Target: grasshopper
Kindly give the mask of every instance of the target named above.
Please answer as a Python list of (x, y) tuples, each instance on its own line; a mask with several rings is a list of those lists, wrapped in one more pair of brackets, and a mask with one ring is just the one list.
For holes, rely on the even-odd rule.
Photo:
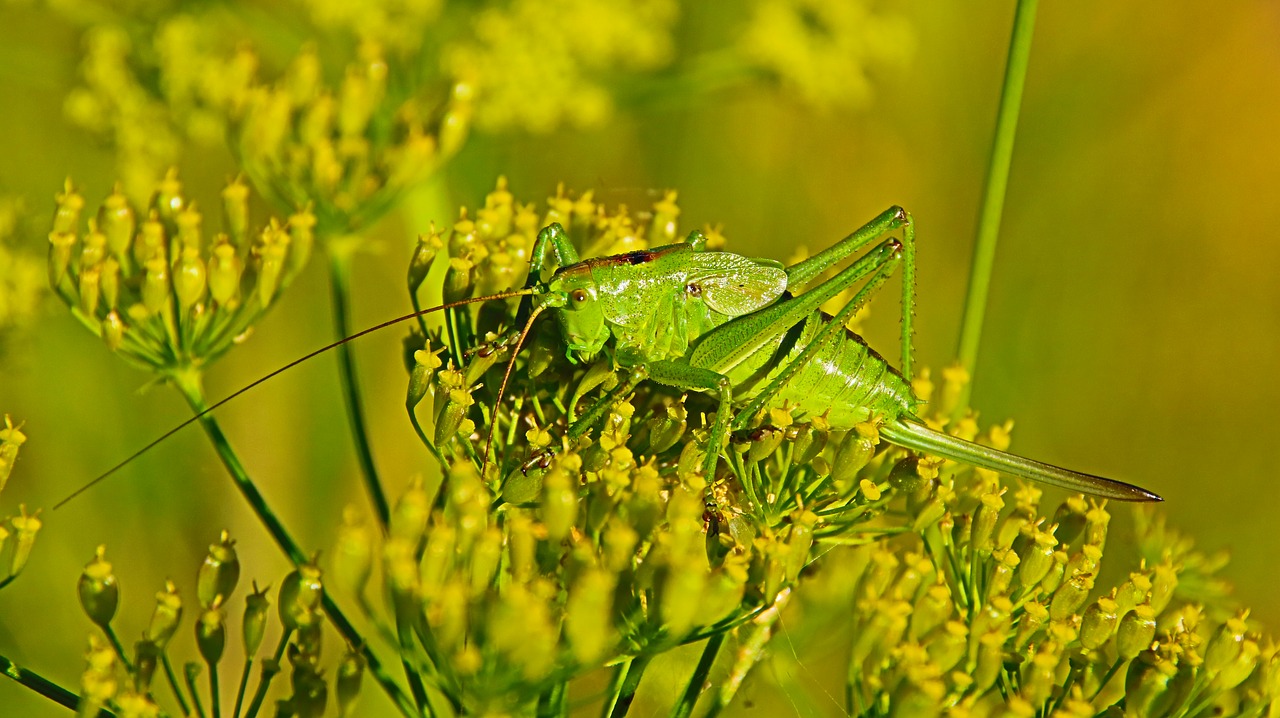
[[(741, 429), (762, 409), (787, 408), (798, 418), (824, 416), (833, 430), (846, 430), (875, 418), (882, 438), (895, 445), (1038, 482), (1121, 501), (1160, 501), (1160, 496), (1131, 484), (1069, 470), (987, 447), (930, 429), (915, 415), (921, 404), (911, 390), (915, 257), (914, 229), (909, 212), (894, 206), (821, 253), (790, 266), (772, 260), (707, 249), (706, 235), (694, 230), (685, 242), (612, 256), (581, 259), (562, 226), (554, 222), (540, 231), (532, 248), (529, 273), (523, 288), (439, 305), (397, 317), (320, 348), (252, 382), (176, 426), (60, 502), (59, 506), (129, 463), (182, 428), (252, 388), (313, 357), (371, 332), (428, 314), (479, 302), (521, 297), (516, 326), (521, 326), (494, 405), (501, 402), (520, 348), (538, 316), (549, 311), (559, 327), (568, 360), (580, 364), (607, 352), (616, 364), (630, 370), (628, 379), (577, 417), (566, 430), (570, 439), (580, 438), (603, 418), (611, 403), (645, 379), (680, 390), (708, 393), (719, 401), (710, 428), (702, 471), (713, 477), (729, 432)], [(845, 324), (899, 268), (902, 274), (901, 367), (896, 369)], [(823, 303), (863, 281), (861, 288), (834, 316), (820, 310)], [(814, 283), (825, 271), (857, 255), (853, 263), (826, 280)], [(481, 464), (487, 464), (492, 450), (492, 424)]]
[[(559, 223), (544, 228), (535, 240), (519, 318), (524, 324), (521, 342), (539, 313), (550, 311), (559, 327), (569, 360), (583, 363), (608, 350), (616, 364), (632, 370), (624, 386), (585, 411), (568, 429), (569, 438), (578, 438), (602, 418), (612, 399), (644, 379), (681, 390), (705, 392), (718, 399), (702, 471), (712, 477), (729, 431), (741, 429), (762, 409), (785, 407), (801, 418), (825, 415), (832, 429), (845, 430), (876, 417), (881, 436), (892, 444), (1027, 479), (1116, 500), (1157, 502), (1161, 497), (1137, 486), (1065, 469), (987, 447), (930, 429), (915, 415), (921, 404), (910, 389), (915, 261), (914, 229), (909, 212), (894, 206), (824, 251), (789, 267), (772, 260), (707, 249), (705, 234), (694, 230), (685, 242), (625, 254), (582, 260)], [(902, 273), (901, 369), (895, 368), (845, 325), (898, 268)], [(826, 301), (863, 281), (861, 289), (833, 316), (819, 309)], [(826, 270), (862, 252), (866, 252), (831, 278), (814, 283)], [(498, 401), (516, 359), (513, 351)]]

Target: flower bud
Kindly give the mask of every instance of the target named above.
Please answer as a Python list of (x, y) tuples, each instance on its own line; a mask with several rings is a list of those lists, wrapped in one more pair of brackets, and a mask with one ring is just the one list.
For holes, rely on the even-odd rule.
[(547, 531), (547, 538), (554, 543), (566, 539), (577, 518), (579, 501), (576, 480), (557, 462), (543, 479), (540, 514)]
[[(39, 511), (31, 515), (27, 515), (25, 505), (19, 505), (20, 515), (10, 518), (10, 524), (16, 536), (16, 541), (11, 558), (9, 576), (15, 576), (21, 573), (29, 559), (37, 535), (42, 526), (42, 522), (39, 516)], [(0, 479), (0, 489), (4, 481)]]
[(25, 443), (26, 437), (19, 427), (14, 426), (10, 417), (5, 414), (4, 421), (4, 428), (0, 430), (0, 492), (4, 489), (10, 476), (21, 446)]
[(1021, 554), (1018, 575), (1020, 585), (1024, 591), (1030, 591), (1046, 577), (1054, 565), (1054, 556), (1057, 539), (1049, 532), (1036, 530), (1033, 539)]
[(445, 444), (457, 434), (467, 413), (475, 402), (469, 389), (451, 389), (446, 394), (446, 400), (436, 419), (435, 434), (434, 438), (437, 445), (441, 446)]
[(71, 259), (76, 238), (74, 234), (69, 232), (51, 232), (49, 236), (50, 247), (48, 258), (48, 265), (50, 286), (56, 289), (66, 275)]
[(1230, 690), (1239, 685), (1252, 674), (1257, 665), (1261, 650), (1257, 642), (1246, 637), (1241, 645), (1241, 649), (1234, 660), (1222, 668), (1215, 682), (1215, 686), (1223, 690)]
[(288, 218), (287, 225), (289, 240), (289, 247), (288, 266), (285, 273), (286, 277), (294, 277), (306, 266), (312, 253), (315, 241), (315, 233), (314, 229), (317, 223), (317, 219), (309, 208), (294, 213)]
[(964, 658), (968, 650), (968, 629), (965, 623), (953, 619), (945, 624), (940, 634), (927, 643), (927, 652), (932, 663), (943, 673), (950, 671)]
[(1151, 589), (1149, 599), (1150, 605), (1157, 615), (1163, 612), (1173, 597), (1176, 588), (1178, 584), (1178, 576), (1177, 571), (1169, 560), (1166, 561), (1155, 567), (1151, 578)]
[(82, 608), (94, 623), (105, 630), (109, 627), (118, 606), (119, 590), (111, 565), (105, 558), (105, 546), (98, 546), (95, 556), (84, 569), (78, 583), (78, 592)]
[(1118, 588), (1117, 599), (1118, 610), (1122, 615), (1146, 601), (1152, 589), (1151, 579), (1147, 574), (1139, 572), (1129, 574), (1129, 579)]
[(913, 455), (896, 462), (889, 475), (888, 481), (897, 491), (911, 497), (938, 476), (937, 465), (933, 462)]
[(975, 511), (970, 533), (970, 543), (973, 549), (981, 554), (990, 554), (994, 549), (994, 530), (998, 521), (1000, 512), (1004, 507), (1004, 502), (1002, 497), (1003, 489), (996, 493), (987, 493), (981, 496), (979, 505)]
[(56, 209), (52, 231), (56, 233), (74, 233), (80, 225), (80, 215), (85, 203), (83, 197), (75, 190), (70, 178), (65, 181), (63, 191), (55, 196)]
[(929, 587), (917, 602), (910, 619), (910, 630), (909, 635), (912, 640), (920, 640), (926, 638), (939, 626), (949, 619), (954, 609), (954, 603), (949, 589), (945, 583), (938, 583)]
[(134, 690), (143, 693), (149, 692), (154, 674), (157, 667), (160, 655), (160, 649), (154, 642), (144, 639), (135, 643), (135, 655), (133, 667), (134, 681)]
[(99, 276), (98, 282), (102, 297), (106, 304), (108, 311), (113, 311), (117, 308), (120, 294), (121, 269), (119, 261), (113, 257), (108, 257), (102, 264), (98, 272)]
[(267, 588), (258, 589), (255, 581), (252, 586), (252, 591), (246, 598), (246, 602), (242, 624), (242, 640), (246, 657), (251, 658), (256, 655), (263, 639), (269, 606), (269, 600), (266, 595)]
[(614, 575), (606, 570), (590, 569), (581, 574), (571, 586), (565, 612), (564, 630), (575, 660), (581, 665), (592, 665), (606, 654), (616, 641), (615, 631), (612, 624), (613, 595), (616, 582)]
[(1086, 516), (1089, 507), (1082, 495), (1074, 495), (1066, 499), (1057, 509), (1053, 521), (1058, 527), (1055, 534), (1061, 544), (1065, 546), (1072, 544), (1084, 531), (1087, 521)]
[(1023, 614), (1018, 623), (1018, 627), (1014, 642), (1016, 650), (1023, 651), (1048, 620), (1049, 611), (1041, 602), (1033, 601), (1025, 604)]
[(220, 596), (224, 603), (236, 586), (240, 573), (240, 564), (234, 547), (235, 543), (229, 536), (228, 532), (223, 530), (218, 543), (209, 546), (209, 550), (198, 572), (197, 581), (197, 597), (201, 606), (207, 609), (212, 607)]
[(179, 306), (184, 312), (190, 310), (195, 304), (203, 299), (207, 286), (207, 277), (205, 265), (199, 255), (199, 251), (191, 247), (185, 247), (175, 269), (175, 274), (173, 279), (174, 287), (174, 292), (177, 297)]
[(111, 311), (104, 319), (102, 323), (102, 336), (109, 349), (112, 351), (118, 350), (122, 344), (126, 328), (116, 311)]
[[(287, 244), (276, 242), (260, 246), (257, 250), (259, 265), (256, 294), (259, 303), (264, 307), (269, 306), (275, 298), (280, 287), (285, 258), (287, 253)], [(264, 235), (273, 230), (264, 230)]]
[(162, 651), (178, 628), (182, 613), (182, 602), (176, 586), (172, 581), (167, 581), (164, 589), (156, 594), (156, 605), (148, 626), (143, 637)]

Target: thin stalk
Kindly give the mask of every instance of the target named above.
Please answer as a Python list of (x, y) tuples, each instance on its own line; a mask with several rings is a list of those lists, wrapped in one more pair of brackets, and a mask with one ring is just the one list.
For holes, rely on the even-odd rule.
[(199, 665), (193, 662), (189, 662), (184, 665), (184, 677), (187, 688), (191, 696), (196, 715), (200, 718), (206, 718), (206, 714), (199, 697), (199, 692), (196, 683), (199, 671)]
[[(960, 364), (972, 378), (976, 363), (1004, 203), (1007, 191), (1014, 142), (1027, 70), (1038, 0), (1018, 0), (1013, 26), (995, 131), (979, 218), (973, 259), (962, 321), (958, 355)], [(964, 386), (957, 407), (967, 407), (971, 381)]]
[(272, 660), (263, 660), (258, 684), (246, 713), (246, 718), (256, 718), (273, 678), (280, 672), (280, 663), (293, 631), (287, 629), (282, 635), (278, 643)]
[(628, 659), (617, 666), (609, 688), (609, 697), (605, 704), (602, 718), (621, 718), (627, 714), (634, 699), (644, 672), (651, 660), (651, 656), (643, 655)]
[(221, 712), (220, 689), (217, 663), (209, 662), (208, 665), (210, 680), (209, 684), (211, 711), (213, 718), (221, 718)]
[(233, 712), (233, 718), (240, 718), (244, 698), (246, 693), (247, 685), (251, 676), (251, 670), (253, 662), (253, 658), (246, 658), (244, 662)]
[[(78, 695), (32, 671), (19, 666), (5, 656), (0, 655), (0, 673), (28, 689), (70, 710), (76, 710), (79, 703)], [(115, 718), (115, 714), (104, 708), (99, 711), (98, 718)]]
[(707, 640), (704, 650), (681, 699), (673, 709), (671, 714), (672, 718), (687, 718), (691, 715), (696, 703), (706, 684), (707, 678), (723, 643), (726, 634), (722, 632), (714, 635)]
[[(366, 488), (384, 533), (389, 525), (389, 504), (376, 469), (366, 423), (353, 350), (351, 344), (345, 343), (337, 348), (340, 378), (351, 431)], [(350, 252), (336, 250), (331, 253), (330, 274), (334, 330), (337, 340), (351, 335), (349, 302), (350, 294)]]
[(755, 617), (752, 621), (753, 630), (738, 651), (738, 656), (729, 674), (723, 681), (719, 692), (707, 715), (712, 716), (716, 715), (731, 703), (749, 672), (765, 656), (765, 648), (772, 635), (773, 628), (780, 618), (782, 611), (790, 600), (792, 590), (788, 588), (779, 593), (770, 606)]
[(166, 652), (161, 652), (161, 661), (165, 671), (168, 682), (180, 707), (181, 712), (183, 716), (190, 716), (190, 708), (178, 683), (176, 674), (173, 669), (172, 664)]
[[(199, 417), (199, 422), (240, 492), (279, 547), (295, 565), (302, 565), (309, 560), (272, 510), (246, 471), (213, 415), (205, 414)], [(328, 618), (349, 645), (360, 647), (370, 673), (406, 718), (416, 715), (413, 704), (390, 676), (362, 637), (338, 607), (326, 590), (322, 595), (322, 606)], [(197, 370), (171, 374), (172, 382), (184, 396), (192, 410), (197, 413), (203, 412), (207, 406)]]
[(566, 682), (556, 682), (547, 690), (540, 695), (536, 711), (537, 718), (566, 718), (569, 714), (568, 687)]
[(111, 625), (109, 623), (101, 628), (112, 646), (114, 651), (128, 672), (132, 673), (133, 666), (127, 655), (124, 647)]

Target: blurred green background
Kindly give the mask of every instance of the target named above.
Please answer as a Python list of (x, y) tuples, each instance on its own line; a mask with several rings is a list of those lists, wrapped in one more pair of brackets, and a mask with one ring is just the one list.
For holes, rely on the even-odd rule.
[[(1271, 627), (1280, 623), (1275, 524), (1280, 489), (1273, 457), (1280, 440), (1280, 103), (1280, 6), (1260, 0), (1223, 4), (1088, 1), (1044, 3), (1040, 10), (973, 400), (985, 420), (1016, 419), (1014, 450), (1025, 455), (1141, 484), (1162, 494), (1170, 521), (1210, 550), (1230, 549), (1237, 598)], [(646, 205), (652, 189), (679, 189), (685, 229), (719, 222), (736, 250), (785, 259), (800, 245), (822, 248), (895, 202), (915, 213), (919, 240), (917, 354), (920, 364), (941, 368), (953, 355), (1014, 4), (884, 2), (873, 11), (906, 27), (900, 57), (867, 65), (870, 94), (865, 101), (824, 107), (776, 83), (760, 82), (624, 106), (595, 126), (540, 132), (478, 130), (411, 211), (394, 212), (376, 227), (380, 251), (358, 261), (355, 325), (365, 326), (407, 309), (401, 281), (412, 240), (426, 217), (448, 222), (458, 205), (476, 204), (502, 173), (521, 201), (542, 200), (562, 181), (609, 204)], [(287, 567), (232, 490), (204, 439), (191, 429), (90, 494), (50, 514), (27, 574), (0, 595), (0, 650), (74, 686), (89, 625), (76, 604), (74, 581), (96, 545), (107, 543), (123, 587), (125, 635), (141, 630), (165, 576), (189, 587), (205, 547), (226, 527), (239, 539), (247, 576), (273, 582)], [(51, 299), (28, 327), (6, 330), (0, 348), (0, 410), (23, 422), (29, 437), (0, 508), (47, 506), (187, 415), (176, 393), (140, 390), (150, 378), (116, 360)], [(0, 14), (0, 192), (25, 197), (38, 232), (18, 245), (40, 253), (54, 194), (71, 174), (93, 207), (111, 189), (113, 150), (64, 119), (63, 100), (77, 82), (82, 32), (40, 3), (5, 3)], [(363, 504), (331, 359), (319, 359), (219, 412), (225, 429), (287, 523), (306, 547), (327, 548), (344, 503)], [(247, 343), (209, 372), (210, 396), (219, 396), (329, 339), (327, 286), (316, 262)], [(379, 464), (394, 493), (427, 462), (402, 414), (404, 384), (398, 333), (363, 340), (358, 347)], [(741, 7), (687, 9), (673, 32), (677, 48), (713, 43), (745, 22)], [(217, 189), (236, 169), (224, 149), (189, 150), (180, 168), (191, 194), (213, 207)], [(873, 308), (868, 337), (893, 357), (896, 303), (885, 297)], [(8, 682), (1, 682), (0, 715), (61, 714)], [(1122, 541), (1130, 517), (1117, 509), (1113, 541)]]

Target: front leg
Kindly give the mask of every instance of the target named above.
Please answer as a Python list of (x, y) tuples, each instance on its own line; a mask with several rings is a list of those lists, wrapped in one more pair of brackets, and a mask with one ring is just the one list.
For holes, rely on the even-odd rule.
[(709, 482), (713, 479), (721, 448), (728, 433), (730, 419), (732, 414), (732, 398), (731, 383), (728, 377), (712, 370), (696, 367), (684, 362), (662, 360), (647, 364), (647, 372), (650, 379), (664, 385), (683, 390), (694, 390), (705, 391), (717, 396), (719, 403), (713, 422), (703, 467), (704, 474)]

